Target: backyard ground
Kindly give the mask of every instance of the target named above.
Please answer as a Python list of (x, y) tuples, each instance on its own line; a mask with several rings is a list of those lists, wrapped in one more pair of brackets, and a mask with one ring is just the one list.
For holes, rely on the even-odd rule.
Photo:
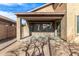
[(55, 39), (57, 38), (53, 39), (49, 38), (48, 39), (41, 37), (43, 38), (40, 37), (39, 39), (41, 40), (36, 39), (32, 37), (31, 36), (30, 40), (22, 41), (13, 43), (13, 44), (6, 48), (1, 51), (0, 50), (0, 55), (11, 56), (76, 56), (74, 55), (79, 56), (79, 44), (69, 43), (61, 39)]
[(0, 50), (0, 55), (11, 56), (74, 56), (74, 55), (78, 56), (79, 54), (79, 45), (77, 44), (72, 43), (70, 44), (65, 41), (61, 39), (58, 39), (54, 38), (56, 39), (47, 38), (47, 39), (42, 37), (38, 38), (41, 40), (39, 40), (33, 37), (31, 37), (30, 40), (22, 41), (13, 43), (13, 44), (6, 48), (1, 51)]

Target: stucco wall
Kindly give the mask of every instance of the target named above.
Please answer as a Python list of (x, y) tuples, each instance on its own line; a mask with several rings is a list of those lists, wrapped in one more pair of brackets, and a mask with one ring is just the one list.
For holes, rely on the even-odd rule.
[(26, 25), (22, 27), (22, 38), (28, 37), (29, 35), (29, 24), (26, 23)]
[(52, 5), (48, 5), (50, 6), (47, 6), (36, 11), (34, 12), (54, 12), (53, 6)]
[(0, 22), (0, 41), (1, 39), (12, 38), (16, 36), (16, 27), (15, 26), (11, 26), (7, 23), (3, 24), (4, 23)]
[(58, 4), (58, 6), (54, 9), (56, 13), (57, 12), (65, 12), (66, 10), (66, 3), (61, 3), (63, 4)]
[(8, 26), (7, 29), (7, 33), (8, 31), (7, 36), (9, 38), (14, 38), (16, 35), (16, 26)]
[(79, 15), (79, 3), (70, 3), (68, 4), (67, 5), (67, 40), (71, 42), (74, 42), (79, 43), (79, 37), (76, 32), (76, 15)]
[(66, 38), (67, 36), (66, 32), (67, 34), (67, 25), (66, 27), (67, 21), (66, 22), (67, 17), (66, 14), (65, 14), (61, 21), (61, 38), (65, 40), (68, 38)]

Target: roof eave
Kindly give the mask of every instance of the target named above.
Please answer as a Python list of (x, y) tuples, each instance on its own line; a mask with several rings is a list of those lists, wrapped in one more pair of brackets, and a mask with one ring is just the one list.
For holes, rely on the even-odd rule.
[(4, 16), (0, 15), (0, 18), (4, 20), (12, 23), (16, 23), (16, 22), (9, 18)]

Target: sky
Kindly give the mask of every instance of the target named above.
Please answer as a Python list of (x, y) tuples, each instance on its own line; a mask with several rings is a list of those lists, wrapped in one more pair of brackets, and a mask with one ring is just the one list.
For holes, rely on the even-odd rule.
[(33, 9), (43, 5), (45, 3), (0, 3), (0, 15), (6, 16), (7, 17), (13, 20), (16, 20), (16, 16), (15, 13), (20, 12), (27, 12)]

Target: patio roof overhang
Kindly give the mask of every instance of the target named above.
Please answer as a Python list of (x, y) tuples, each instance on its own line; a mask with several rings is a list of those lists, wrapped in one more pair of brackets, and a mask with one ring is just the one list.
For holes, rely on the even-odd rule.
[(63, 12), (29, 12), (25, 13), (16, 13), (16, 16), (27, 20), (30, 21), (50, 21), (58, 19), (62, 19), (62, 17), (63, 17), (65, 13)]

